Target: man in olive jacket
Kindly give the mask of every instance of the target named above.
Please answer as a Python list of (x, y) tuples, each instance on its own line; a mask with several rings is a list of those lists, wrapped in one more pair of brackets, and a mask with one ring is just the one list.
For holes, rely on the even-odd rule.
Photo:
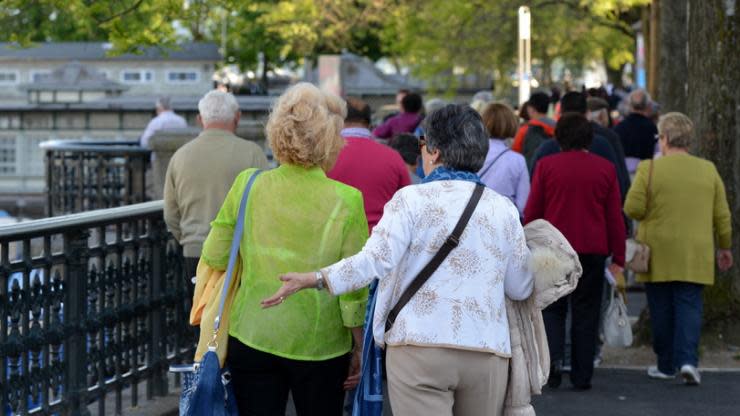
[(164, 195), (164, 218), (168, 228), (183, 247), (187, 285), (191, 298), (194, 285), (189, 281), (195, 274), (202, 247), (210, 229), (210, 223), (216, 216), (236, 176), (242, 171), (249, 168), (267, 168), (268, 162), (260, 146), (250, 141), (239, 138), (235, 134), (240, 118), (240, 112), (238, 103), (233, 95), (222, 91), (214, 90), (206, 94), (198, 103), (199, 114), (197, 118), (203, 129), (200, 135), (177, 150), (171, 159), (165, 176)]

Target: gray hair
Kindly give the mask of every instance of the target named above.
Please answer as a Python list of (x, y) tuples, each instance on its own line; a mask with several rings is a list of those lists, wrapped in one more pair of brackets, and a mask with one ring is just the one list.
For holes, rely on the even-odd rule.
[(171, 98), (168, 96), (161, 96), (157, 98), (156, 103), (155, 105), (163, 110), (168, 110), (172, 109), (171, 104)]
[(489, 91), (478, 91), (472, 98), (470, 106), (479, 113), (482, 114), (484, 109), (489, 103), (493, 102), (494, 98), (493, 94)]
[(234, 120), (236, 114), (239, 110), (239, 105), (235, 97), (230, 93), (217, 90), (212, 90), (206, 94), (198, 103), (198, 108), (201, 119), (204, 123), (217, 122), (228, 122)]
[(643, 89), (636, 89), (629, 94), (628, 99), (629, 107), (631, 111), (646, 111), (650, 109), (651, 98), (648, 92)]
[(426, 102), (424, 108), (425, 106), (425, 111), (426, 115), (428, 115), (441, 108), (442, 108), (448, 104), (445, 100), (438, 98), (434, 98), (427, 101)]
[(472, 98), (471, 102), (477, 100), (482, 101), (488, 103), (493, 101), (494, 97), (491, 91), (484, 90), (482, 91), (477, 91)]
[(660, 135), (665, 135), (667, 142), (670, 147), (686, 149), (690, 147), (693, 134), (693, 124), (689, 117), (679, 112), (670, 112), (660, 117), (657, 127)]
[(450, 104), (428, 115), (424, 122), (425, 137), (428, 151), (439, 150), (442, 164), (446, 167), (457, 170), (477, 173), (483, 167), (489, 146), (488, 135), (479, 114), (473, 109), (466, 105)]

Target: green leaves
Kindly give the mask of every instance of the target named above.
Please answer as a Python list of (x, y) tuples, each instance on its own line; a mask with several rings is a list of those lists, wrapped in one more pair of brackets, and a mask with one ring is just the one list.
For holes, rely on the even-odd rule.
[[(110, 54), (135, 53), (148, 46), (171, 47), (182, 37), (200, 40), (225, 41), (226, 62), (239, 64), (243, 69), (257, 69), (260, 53), (268, 69), (284, 65), (300, 64), (305, 57), (313, 59), (320, 53), (338, 53), (345, 50), (378, 59), (382, 57), (411, 66), (416, 74), (442, 87), (451, 86), (456, 74), (495, 73), (505, 78), (511, 71), (516, 59), (517, 11), (521, 0), (176, 0), (4, 0), (0, 4), (0, 24), (5, 29), (0, 37), (23, 44), (35, 41), (58, 40), (107, 40), (113, 44)], [(599, 58), (615, 69), (632, 60), (634, 42), (631, 23), (639, 19), (639, 9), (651, 0), (540, 0), (530, 2), (533, 26), (533, 60), (549, 65), (556, 57), (575, 66)]]

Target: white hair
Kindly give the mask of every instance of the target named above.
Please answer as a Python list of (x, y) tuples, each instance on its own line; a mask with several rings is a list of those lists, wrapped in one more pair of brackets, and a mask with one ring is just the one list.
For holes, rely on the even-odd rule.
[(219, 122), (228, 122), (234, 120), (236, 114), (239, 110), (239, 105), (235, 97), (230, 93), (217, 90), (212, 90), (206, 94), (198, 103), (198, 108), (201, 119), (204, 123)]

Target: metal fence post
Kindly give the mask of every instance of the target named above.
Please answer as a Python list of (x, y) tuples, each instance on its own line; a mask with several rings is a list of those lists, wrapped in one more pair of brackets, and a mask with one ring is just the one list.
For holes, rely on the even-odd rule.
[(164, 282), (166, 278), (166, 246), (167, 242), (165, 226), (163, 220), (148, 219), (151, 242), (152, 268), (150, 276), (151, 298), (150, 302), (154, 306), (150, 316), (151, 328), (150, 352), (147, 365), (152, 369), (150, 381), (151, 392), (156, 396), (162, 396), (167, 394), (167, 381), (166, 377), (167, 365), (165, 332), (166, 320), (164, 296)]
[(67, 287), (64, 305), (63, 320), (66, 330), (72, 335), (67, 337), (64, 346), (64, 352), (67, 369), (65, 393), (69, 401), (69, 415), (88, 415), (87, 402), (87, 351), (85, 325), (87, 310), (87, 287), (88, 245), (87, 241), (89, 233), (88, 229), (80, 228), (64, 233), (64, 253), (67, 260), (65, 282)]

